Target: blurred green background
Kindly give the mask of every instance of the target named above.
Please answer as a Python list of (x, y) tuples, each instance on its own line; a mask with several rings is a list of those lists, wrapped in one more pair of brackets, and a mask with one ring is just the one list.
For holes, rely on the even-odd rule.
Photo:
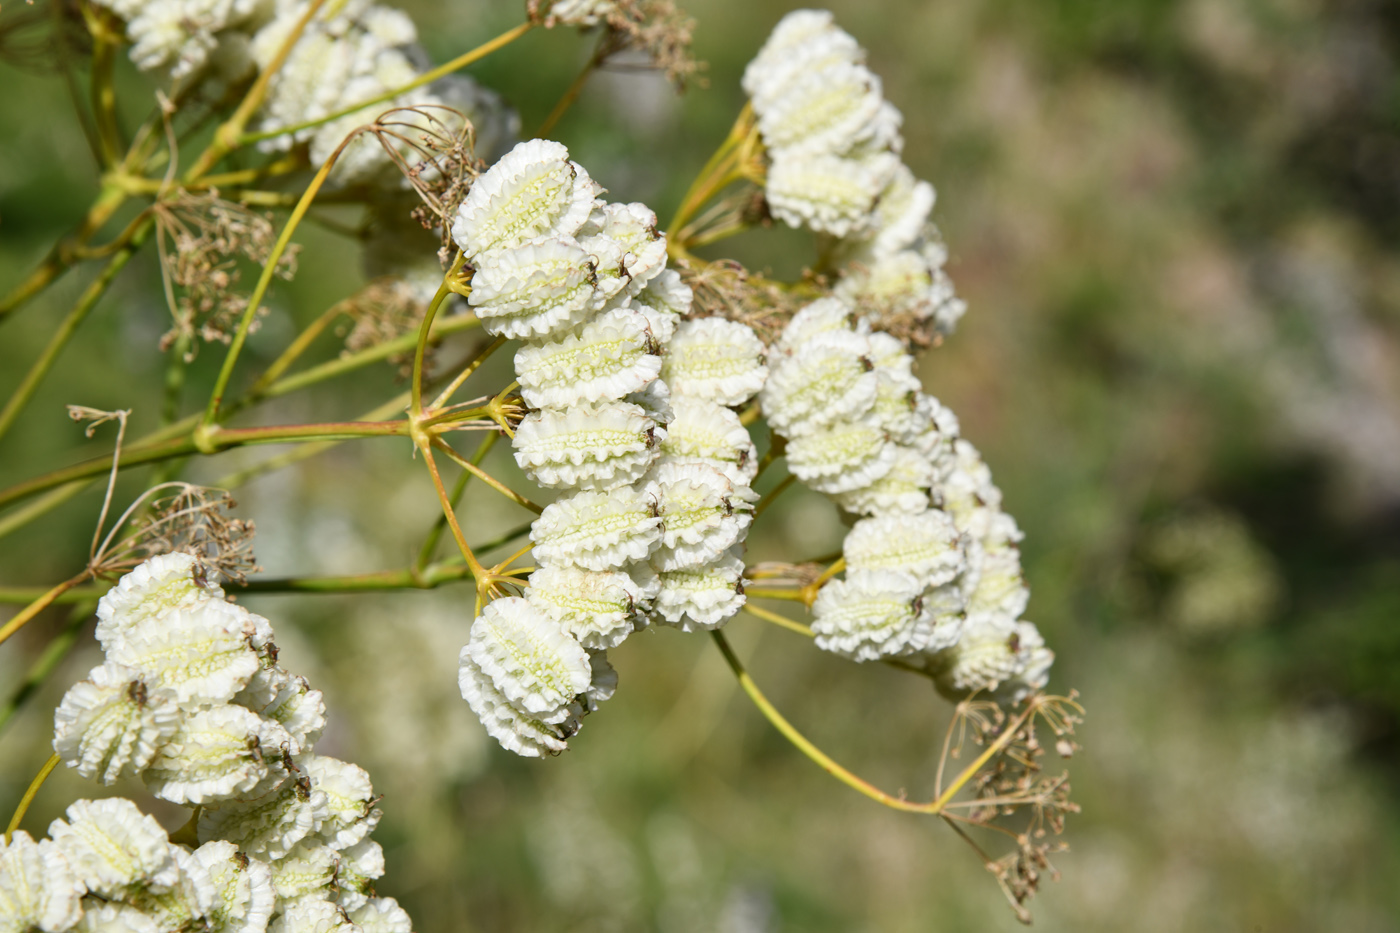
[[(1083, 814), (1070, 820), (1062, 877), (1032, 903), (1038, 928), (1059, 931), (1400, 930), (1400, 204), (1400, 7), (1375, 0), (952, 0), (938, 2), (834, 2), (905, 118), (906, 161), (940, 191), (935, 216), (952, 250), (950, 271), (970, 309), (958, 333), (921, 363), (926, 387), (960, 414), (964, 434), (981, 448), (1024, 531), (1032, 617), (1058, 654), (1051, 689), (1077, 688), (1090, 712), (1070, 771)], [(640, 634), (612, 653), (622, 686), (560, 759), (522, 762), (490, 743), (456, 692), (456, 655), (472, 619), (469, 590), (372, 596), (247, 598), (277, 626), (286, 664), (326, 691), (332, 719), (322, 750), (363, 764), (384, 794), (385, 893), (400, 898), (423, 931), (1009, 931), (1018, 925), (974, 855), (941, 824), (887, 811), (836, 784), (785, 743), (748, 705), (708, 640), (668, 630)], [(759, 0), (693, 0), (709, 87), (674, 97), (654, 74), (604, 73), (554, 132), (617, 200), (645, 200), (664, 218), (744, 103), (738, 75), (788, 5)], [(406, 565), (437, 509), (424, 473), (397, 441), (365, 441), (255, 481), (239, 492), (240, 514), (257, 522), (259, 560), (273, 575), (358, 572)], [(761, 686), (823, 748), (883, 786), (927, 793), (949, 708), (920, 679), (822, 656), (804, 640), (741, 616), (728, 629)], [(0, 450), (0, 483), (110, 449), (110, 434), (86, 442), (61, 406), (130, 407), (136, 432), (157, 424), (164, 359), (154, 347), (168, 320), (152, 256), (133, 261)], [(5, 61), (0, 74), (0, 288), (15, 282), (88, 204), (96, 183), (60, 77)], [(272, 316), (250, 344), (249, 372), (270, 361), (301, 324), (355, 288), (358, 245), (309, 227), (297, 280), (274, 293)], [(471, 70), (537, 125), (587, 56), (592, 42), (562, 30), (531, 35)], [(99, 499), (89, 494), (0, 544), (0, 584), (53, 583), (82, 566)], [(53, 705), (99, 656), (85, 628), (71, 657), (0, 738), (0, 814), (6, 814), (47, 754)], [(835, 549), (844, 531), (833, 508), (817, 495), (790, 493), (751, 544), (755, 559), (795, 559)], [(517, 3), (405, 2), (438, 62), (519, 22)], [(397, 390), (388, 365), (268, 407), (269, 423), (355, 417)], [(0, 388), (8, 392), (93, 269), (81, 269), (0, 330)], [(814, 255), (809, 237), (772, 229), (708, 249), (792, 276)], [(0, 650), (4, 698), (64, 621), (57, 613)], [(26, 825), (35, 830), (93, 787), (60, 772), (47, 784)], [(463, 516), (476, 541), (523, 519), (504, 500), (478, 498)], [(201, 404), (223, 351), (206, 347), (192, 368), (186, 406)], [(232, 451), (186, 472), (208, 482), (269, 454)], [(131, 115), (144, 113), (151, 85), (123, 68)]]

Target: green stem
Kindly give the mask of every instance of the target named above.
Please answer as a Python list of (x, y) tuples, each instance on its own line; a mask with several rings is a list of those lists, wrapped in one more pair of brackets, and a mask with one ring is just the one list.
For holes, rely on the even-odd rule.
[(778, 731), (809, 758), (834, 777), (865, 796), (893, 809), (931, 815), (939, 814), (965, 785), (994, 757), (1003, 751), (1038, 707), (1034, 702), (1028, 704), (1027, 709), (1006, 725), (998, 736), (952, 783), (937, 799), (928, 803), (913, 803), (904, 798), (886, 793), (837, 763), (796, 729), (768, 700), (754, 682), (720, 631), (712, 631), (712, 636), (743, 689), (753, 703)]
[(374, 105), (392, 100), (412, 90), (430, 83), (471, 64), (501, 48), (528, 32), (535, 24), (531, 22), (526, 22), (450, 61), (419, 76), (406, 84), (369, 99), (341, 109), (323, 117), (261, 132), (243, 135), (237, 139), (238, 145), (244, 145), (320, 126)]
[(0, 627), (0, 645), (4, 642), (67, 591), (84, 582), (91, 576), (91, 571), (85, 569), (82, 573), (51, 588)]
[(228, 153), (242, 144), (241, 136), (247, 123), (264, 100), (272, 80), (281, 69), (309, 23), (326, 0), (311, 0), (306, 11), (291, 30), (268, 65), (262, 71), (232, 116), (215, 131), (213, 139), (185, 176), (186, 183), (196, 181), (206, 174)]
[(135, 231), (130, 242), (112, 257), (96, 280), (89, 284), (65, 317), (55, 333), (0, 412), (0, 438), (6, 433), (32, 397), (44, 377), (52, 367), (63, 348), (121, 270), (140, 246), (151, 229), (149, 220)]
[(13, 834), (18, 828), (31, 803), (50, 774), (61, 760), (58, 755), (54, 753), (48, 760), (34, 779), (19, 802), (15, 812), (7, 827), (5, 834), (5, 842), (7, 846), (11, 843)]
[[(443, 534), (447, 527), (447, 520), (445, 514), (440, 514), (434, 523), (419, 553), (415, 566), (419, 572), (429, 564)], [(464, 470), (459, 477), (449, 498), (454, 513), (466, 488), (474, 474)], [(470, 462), (478, 467), (492, 448), (499, 436), (494, 432), (486, 435), (478, 447)]]
[[(347, 145), (358, 135), (358, 130), (348, 136), (320, 168), (298, 202), (267, 258), (261, 274), (247, 305), (218, 375), (201, 424), (202, 432), (207, 433), (216, 424), (224, 395), (254, 319), (292, 235)], [(313, 0), (312, 9), (316, 8), (322, 0)]]
[(605, 29), (592, 55), (535, 133), (535, 138), (544, 138), (555, 126), (576, 100), (586, 83), (593, 73), (602, 63), (606, 49), (610, 43), (610, 33)]

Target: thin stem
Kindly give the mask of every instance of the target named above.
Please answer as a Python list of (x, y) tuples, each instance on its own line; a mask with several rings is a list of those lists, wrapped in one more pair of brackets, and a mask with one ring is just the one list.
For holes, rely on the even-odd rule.
[(39, 355), (0, 412), (0, 438), (7, 432), (34, 394), (40, 383), (47, 374), (70, 339), (118, 274), (148, 235), (151, 225), (149, 220), (138, 229), (130, 242), (113, 256), (99, 275), (83, 292), (63, 320), (45, 348)]
[(459, 251), (428, 307), (421, 323), (415, 345), (411, 384), (411, 395), (410, 411), (415, 419), (421, 419), (424, 410), (422, 402), (425, 354), (435, 319), (439, 310), (451, 291), (450, 285), (465, 264), (465, 255)]
[(241, 136), (246, 125), (265, 98), (272, 80), (281, 69), (309, 23), (326, 0), (311, 0), (305, 12), (289, 32), (268, 65), (263, 69), (233, 115), (215, 131), (214, 138), (185, 176), (185, 182), (193, 182), (206, 174), (229, 152), (243, 143)]
[(441, 450), (452, 461), (477, 477), (507, 498), (519, 505), (538, 514), (542, 513), (543, 508), (507, 487), (499, 481), (459, 454), (453, 448), (440, 438), (434, 438), (431, 445)]
[(81, 249), (105, 224), (128, 197), (126, 193), (111, 185), (105, 185), (83, 219), (74, 230), (60, 238), (54, 245), (41, 263), (18, 285), (0, 301), (0, 319), (4, 318), (42, 291), (82, 257)]
[(456, 517), (454, 509), (444, 487), (441, 476), (434, 459), (431, 444), (420, 444), (419, 447), (434, 484), (443, 512), (464, 559), (479, 583), (487, 575), (485, 569), (477, 559), (466, 541)]
[(499, 336), (468, 364), (463, 369), (459, 374), (433, 401), (429, 407), (434, 410), (442, 407), (470, 376), (495, 352), (508, 341), (506, 337)]
[(110, 167), (118, 162), (121, 145), (120, 134), (116, 116), (116, 102), (113, 75), (117, 45), (105, 23), (96, 20), (102, 15), (94, 10), (89, 15), (89, 26), (94, 39), (90, 80), (91, 106), (95, 115), (100, 161), (104, 168)]
[(603, 61), (605, 50), (610, 40), (608, 31), (604, 30), (594, 51), (578, 74), (535, 133), (535, 138), (544, 138), (555, 126), (576, 100), (590, 77)]
[(5, 833), (5, 844), (9, 845), (15, 832), (19, 826), (30, 805), (45, 781), (61, 760), (58, 755), (54, 754), (48, 760), (34, 779), (19, 802), (15, 812), (9, 823)]
[(754, 509), (753, 516), (755, 520), (785, 491), (795, 483), (796, 475), (790, 474), (765, 495), (761, 499)]
[(420, 570), (411, 568), (354, 575), (251, 580), (242, 587), (246, 592), (275, 593), (313, 592), (320, 593), (346, 593), (410, 589), (429, 589), (475, 576), (471, 567), (463, 561), (436, 563)]
[(668, 231), (679, 231), (706, 199), (702, 192), (726, 164), (743, 140), (755, 126), (751, 102), (745, 105), (725, 139), (705, 164), (692, 182), (667, 228)]
[[(429, 564), (448, 523), (444, 514), (438, 516), (426, 538), (415, 563), (415, 568), (420, 572)], [(459, 477), (450, 497), (450, 503), (454, 513), (466, 488), (474, 474), (464, 470)], [(470, 462), (478, 467), (494, 445), (499, 435), (493, 432), (486, 435), (478, 447)]]
[(815, 637), (809, 627), (801, 623), (761, 607), (754, 606), (750, 603), (746, 603), (743, 607), (744, 611), (762, 620), (810, 638)]
[(534, 27), (534, 22), (526, 22), (444, 64), (421, 75), (407, 83), (377, 96), (346, 107), (320, 118), (256, 133), (242, 135), (237, 141), (240, 146), (320, 126), (374, 105), (392, 100), (408, 92), (470, 65), (514, 41)]
[(0, 627), (0, 645), (4, 642), (67, 591), (89, 579), (91, 575), (91, 569), (85, 569), (83, 572), (53, 587), (31, 603)]
[(264, 394), (271, 385), (279, 380), (286, 370), (309, 349), (311, 345), (337, 318), (346, 313), (351, 302), (347, 300), (336, 303), (305, 328), (253, 384), (246, 393), (247, 397), (258, 397)]
[(896, 810), (934, 815), (941, 813), (956, 794), (996, 755), (1004, 750), (1037, 707), (1034, 702), (1004, 729), (982, 754), (958, 776), (946, 791), (930, 803), (913, 803), (902, 797), (886, 793), (837, 763), (796, 729), (766, 698), (749, 675), (721, 632), (713, 630), (712, 636), (744, 691), (759, 710), (790, 742), (827, 772), (863, 795)]
[[(238, 358), (261, 303), (293, 234), (345, 148), (364, 128), (360, 128), (349, 134), (346, 138), (319, 169), (292, 212), (267, 258), (262, 272), (241, 318), (210, 397), (201, 426), (201, 440), (211, 433), (217, 421), (222, 400)], [(302, 25), (310, 14), (324, 0), (313, 0), (310, 12), (303, 18)]]

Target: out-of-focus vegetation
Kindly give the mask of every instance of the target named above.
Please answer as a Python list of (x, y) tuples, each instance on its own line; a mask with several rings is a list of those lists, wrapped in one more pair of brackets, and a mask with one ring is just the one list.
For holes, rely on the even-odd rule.
[[(1062, 874), (1034, 904), (1039, 927), (1052, 930), (1394, 930), (1400, 909), (1400, 365), (1400, 12), (1364, 0), (948, 0), (938, 2), (833, 3), (905, 115), (906, 161), (940, 190), (936, 216), (952, 249), (951, 273), (971, 308), (957, 334), (922, 362), (926, 388), (953, 408), (990, 465), (1024, 531), (1032, 617), (1058, 653), (1051, 689), (1078, 688), (1090, 712), (1071, 771), (1083, 814), (1071, 820)], [(456, 692), (455, 659), (472, 617), (468, 591), (246, 600), (276, 623), (291, 666), (328, 690), (327, 751), (362, 763), (384, 793), (385, 892), (400, 898), (423, 930), (979, 930), (1015, 928), (991, 878), (946, 826), (879, 809), (816, 770), (749, 708), (709, 640), (653, 631), (614, 651), (622, 689), (561, 759), (523, 762), (489, 744)], [(744, 102), (737, 76), (788, 4), (693, 0), (710, 87), (675, 98), (655, 75), (603, 73), (554, 131), (618, 200), (645, 200), (665, 218)], [(259, 562), (278, 575), (401, 567), (436, 514), (427, 479), (407, 463), (408, 445), (366, 440), (249, 484), (239, 495), (242, 516), (257, 521)], [(833, 755), (884, 786), (928, 790), (948, 709), (923, 682), (821, 656), (805, 641), (741, 616), (729, 631), (773, 700)], [(61, 406), (134, 407), (133, 426), (157, 424), (167, 315), (155, 263), (148, 255), (128, 268), (0, 451), (0, 481), (110, 446), (84, 440)], [(0, 64), (0, 287), (17, 281), (92, 198), (94, 174), (60, 74), (26, 55)], [(562, 30), (530, 35), (472, 70), (520, 109), (527, 132), (543, 118), (589, 53), (589, 41)], [(250, 352), (267, 364), (296, 321), (308, 321), (352, 288), (354, 249), (335, 231), (308, 228), (296, 281), (280, 288)], [(99, 500), (92, 492), (51, 515), (39, 533), (0, 539), (0, 583), (59, 581), (83, 560)], [(95, 661), (88, 628), (75, 651), (0, 739), (0, 814), (10, 808), (45, 757), (56, 698)], [(518, 22), (517, 3), (404, 2), (439, 61)], [(81, 269), (3, 327), (0, 372), (6, 392), (92, 271)], [(826, 500), (792, 492), (782, 506), (787, 543), (756, 537), (754, 553), (835, 550), (843, 530)], [(385, 397), (397, 374), (390, 367), (279, 405), (283, 421), (355, 416)], [(813, 255), (807, 238), (773, 229), (711, 248), (792, 275)], [(65, 618), (58, 612), (0, 650), (1, 702)], [(30, 813), (36, 827), (93, 787), (59, 773)], [(222, 352), (204, 349), (191, 369), (187, 402), (205, 397)], [(520, 518), (488, 499), (468, 520), (480, 539)], [(195, 471), (209, 482), (267, 455), (230, 452)], [(126, 68), (128, 100), (150, 91)]]

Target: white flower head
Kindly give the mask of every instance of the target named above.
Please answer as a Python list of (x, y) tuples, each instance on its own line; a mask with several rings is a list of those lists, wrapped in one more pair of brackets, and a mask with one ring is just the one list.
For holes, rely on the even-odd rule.
[(277, 898), (283, 908), (302, 898), (329, 899), (333, 894), (332, 887), (336, 881), (340, 860), (337, 851), (319, 842), (303, 841), (270, 866), (273, 884)]
[(356, 909), (366, 902), (373, 890), (373, 882), (385, 873), (385, 862), (382, 847), (371, 839), (366, 839), (339, 852), (339, 868), (335, 879), (338, 890), (336, 901), (348, 911)]
[(933, 634), (934, 619), (923, 611), (923, 587), (909, 574), (884, 569), (849, 572), (845, 580), (830, 580), (822, 587), (812, 608), (814, 619), (811, 626), (818, 647), (857, 661), (869, 661), (912, 653), (923, 649)]
[(948, 334), (966, 307), (956, 299), (951, 281), (942, 269), (931, 266), (925, 254), (915, 249), (905, 249), (853, 263), (832, 292), (871, 317), (878, 324), (881, 319), (903, 317), (918, 321), (935, 321), (940, 332)]
[(674, 412), (672, 407), (670, 389), (664, 381), (658, 378), (639, 391), (624, 396), (623, 400), (642, 409), (644, 414), (662, 427), (667, 427), (674, 418)]
[(294, 902), (269, 924), (266, 933), (363, 933), (361, 927), (351, 921), (339, 906), (328, 900), (313, 898), (305, 898)]
[(165, 886), (142, 886), (128, 894), (128, 902), (152, 918), (159, 930), (187, 930), (200, 923), (212, 908), (217, 894), (215, 886), (202, 862), (196, 859), (190, 850), (173, 844), (170, 848), (176, 868), (175, 882)]
[(72, 927), (81, 915), (80, 900), (85, 888), (56, 844), (48, 840), (35, 841), (24, 831), (16, 830), (8, 843), (0, 835), (0, 929), (17, 933), (36, 928), (47, 933), (60, 933)]
[(85, 898), (83, 913), (76, 926), (70, 928), (77, 933), (164, 933), (154, 917), (137, 908), (123, 903), (105, 902), (92, 898)]
[(198, 825), (198, 836), (202, 840), (224, 839), (236, 845), (248, 856), (271, 861), (282, 858), (292, 847), (312, 833), (318, 824), (328, 817), (326, 792), (312, 786), (309, 779), (302, 775), (287, 780), (263, 796), (248, 800), (239, 800), (223, 803), (216, 809), (205, 809), (201, 812)]
[(740, 610), (746, 601), (742, 580), (744, 565), (742, 559), (731, 550), (712, 563), (702, 566), (659, 573), (660, 590), (654, 602), (654, 612), (665, 622), (686, 631), (709, 630), (717, 629)]
[(960, 530), (972, 530), (974, 520), (980, 515), (983, 507), (998, 510), (1002, 500), (1001, 491), (993, 484), (991, 472), (974, 446), (961, 437), (952, 444), (948, 464), (943, 467), (945, 475), (933, 492), (942, 508), (953, 517)]
[(930, 507), (930, 488), (935, 481), (936, 471), (934, 466), (926, 457), (910, 447), (895, 444), (893, 461), (888, 472), (867, 485), (836, 494), (832, 497), (839, 507), (853, 514), (873, 516), (884, 516), (921, 513)]
[(543, 566), (532, 572), (525, 597), (532, 605), (556, 622), (563, 632), (577, 640), (586, 649), (605, 649), (617, 646), (633, 631), (639, 614), (645, 610), (654, 592), (654, 587), (643, 586), (630, 574), (618, 571), (597, 572), (564, 566)]
[(65, 820), (59, 818), (50, 825), (49, 834), (79, 881), (91, 892), (108, 898), (121, 897), (129, 886), (141, 884), (160, 889), (171, 888), (179, 879), (179, 868), (165, 831), (153, 817), (142, 813), (132, 801), (122, 798), (109, 798), (101, 800), (78, 800), (68, 807)]
[(172, 610), (197, 608), (211, 601), (224, 601), (224, 591), (206, 579), (200, 566), (192, 555), (180, 551), (150, 558), (125, 575), (98, 601), (96, 637), (107, 651), (114, 639), (150, 617), (165, 614)]
[(173, 691), (149, 687), (137, 671), (110, 663), (93, 669), (87, 680), (77, 683), (66, 693), (55, 712), (54, 749), (68, 766), (76, 769), (80, 776), (110, 785), (122, 775), (139, 773), (149, 764), (158, 749), (170, 739), (177, 729), (181, 714)]
[(782, 94), (765, 102), (757, 123), (765, 144), (771, 150), (786, 155), (800, 153), (824, 154), (844, 151), (853, 141), (871, 134), (870, 125), (880, 113), (882, 100), (880, 79), (862, 65), (846, 62), (836, 62), (818, 70), (807, 70), (786, 83)]
[(897, 445), (890, 442), (881, 427), (861, 422), (838, 422), (820, 430), (791, 439), (787, 448), (788, 465), (792, 473), (814, 490), (828, 494), (843, 493), (869, 486), (889, 473), (897, 458)]
[(578, 237), (582, 247), (593, 256), (598, 274), (598, 289), (606, 298), (618, 294), (637, 295), (665, 268), (667, 259), (666, 239), (658, 232), (656, 215), (642, 203), (610, 203), (596, 210)]
[(775, 154), (767, 176), (765, 195), (773, 215), (792, 227), (804, 227), (838, 237), (861, 232), (872, 222), (872, 212), (877, 198), (898, 163), (897, 157), (890, 153), (879, 153), (859, 158), (849, 158), (835, 155), (780, 151)]
[(356, 765), (326, 756), (313, 754), (304, 756), (298, 761), (315, 791), (324, 796), (324, 814), (318, 814), (315, 836), (330, 847), (339, 850), (360, 842), (376, 827), (383, 813), (375, 805), (377, 800), (368, 772)]
[(552, 488), (581, 488), (605, 491), (618, 486), (634, 484), (644, 475), (659, 454), (657, 446), (666, 433), (638, 406), (624, 402), (605, 401), (566, 409), (545, 409), (528, 414), (518, 425), (513, 442), (516, 463), (539, 485)]
[(477, 255), (469, 302), (488, 333), (512, 338), (541, 339), (566, 331), (585, 320), (593, 311), (595, 274), (592, 259), (575, 240), (554, 238), (541, 240), (513, 248), (492, 250)]
[(277, 895), (272, 882), (271, 870), (266, 863), (240, 854), (236, 846), (226, 840), (208, 841), (193, 852), (193, 858), (201, 864), (213, 887), (214, 897), (206, 916), (211, 933), (263, 933), (272, 914)]
[(508, 249), (539, 239), (574, 236), (588, 219), (600, 189), (579, 164), (569, 161), (567, 148), (551, 140), (533, 139), (520, 143), (474, 182), (452, 225), (452, 236), (470, 260), (487, 250)]
[(555, 0), (549, 6), (545, 22), (548, 28), (558, 24), (562, 24), (587, 28), (597, 25), (601, 20), (616, 9), (615, 0)]
[(764, 111), (774, 99), (778, 98), (794, 76), (805, 71), (821, 70), (839, 63), (858, 63), (864, 59), (864, 52), (852, 36), (835, 26), (833, 15), (827, 10), (797, 10), (788, 14), (778, 23), (757, 55), (746, 67), (741, 86), (754, 100), (756, 110)]
[(349, 912), (351, 920), (365, 933), (412, 933), (412, 922), (408, 914), (392, 897), (378, 897), (370, 899), (363, 905)]
[(901, 163), (880, 196), (871, 228), (871, 236), (863, 246), (873, 259), (889, 256), (914, 245), (924, 230), (935, 203), (936, 196), (932, 185), (925, 181), (917, 180), (909, 168)]
[(920, 408), (921, 384), (916, 377), (888, 369), (878, 369), (871, 374), (875, 377), (875, 394), (868, 416), (882, 427), (891, 437), (899, 439), (916, 437), (926, 425), (925, 414)]
[(869, 342), (853, 332), (831, 332), (812, 337), (804, 342), (798, 352), (782, 358), (773, 366), (759, 399), (764, 414), (773, 429), (785, 436), (812, 433), (835, 421), (853, 421), (861, 418), (876, 401), (878, 378), (868, 354)]
[(662, 269), (631, 298), (629, 306), (647, 318), (654, 340), (663, 347), (669, 343), (682, 316), (690, 312), (693, 301), (693, 290), (683, 282), (678, 272), (671, 269)]
[(322, 691), (311, 689), (305, 678), (291, 674), (274, 665), (260, 670), (240, 693), (234, 697), (233, 702), (279, 724), (287, 731), (292, 743), (290, 751), (294, 755), (310, 750), (319, 737), (326, 724), (326, 710)]
[(272, 773), (280, 773), (282, 752), (291, 748), (292, 739), (280, 725), (240, 706), (225, 704), (199, 710), (186, 716), (169, 742), (163, 745), (141, 776), (154, 796), (180, 804), (214, 804), (249, 792), (256, 788)]
[(674, 418), (668, 426), (666, 435), (660, 446), (661, 452), (671, 461), (704, 463), (719, 469), (735, 484), (749, 484), (756, 475), (758, 467), (756, 448), (748, 431), (735, 412), (712, 401), (681, 396), (674, 403)]
[(521, 713), (495, 685), (491, 677), (481, 670), (472, 659), (469, 646), (463, 648), (460, 658), (459, 687), (462, 695), (490, 735), (506, 749), (524, 757), (540, 757), (546, 754), (557, 754), (567, 748), (567, 739), (577, 732), (581, 710), (560, 722), (551, 724)]
[(1012, 619), (1019, 618), (1028, 605), (1030, 594), (1023, 575), (1019, 551), (1012, 542), (993, 546), (984, 545), (978, 562), (976, 584), (969, 596), (969, 613), (999, 614)]
[(984, 693), (1015, 702), (1045, 685), (1054, 656), (1044, 645), (1043, 639), (1032, 623), (1014, 621), (997, 613), (968, 616), (961, 639), (954, 646), (930, 656), (928, 663), (938, 690), (950, 699), (958, 700), (974, 693)]
[(649, 477), (648, 493), (657, 501), (662, 524), (661, 546), (651, 558), (652, 565), (659, 571), (673, 571), (703, 566), (713, 562), (742, 539), (751, 522), (749, 499), (753, 497), (747, 485), (737, 486), (718, 469), (699, 463), (666, 462), (659, 465)]
[(782, 353), (789, 355), (796, 353), (810, 340), (825, 334), (833, 334), (839, 337), (854, 333), (867, 339), (871, 336), (868, 324), (856, 316), (852, 308), (842, 300), (828, 296), (814, 301), (797, 311), (785, 327), (776, 347)]
[(764, 363), (765, 349), (761, 341), (749, 326), (721, 318), (712, 317), (686, 321), (680, 324), (667, 347), (661, 375), (675, 396), (689, 396), (709, 400), (724, 406), (738, 406), (749, 400), (761, 389), (767, 376), (767, 368)]
[(254, 642), (266, 628), (266, 621), (233, 604), (210, 600), (203, 604), (175, 609), (147, 619), (105, 645), (109, 661), (138, 671), (150, 686), (172, 689), (181, 704), (226, 702), (239, 692), (261, 666)]
[(566, 408), (586, 402), (619, 398), (642, 389), (660, 374), (662, 360), (653, 352), (655, 348), (645, 317), (627, 309), (616, 309), (600, 316), (582, 327), (579, 332), (540, 346), (524, 346), (515, 355), (515, 366), (523, 400), (533, 408)]
[(953, 581), (965, 570), (967, 561), (957, 529), (944, 513), (933, 509), (916, 514), (863, 519), (854, 525), (843, 544), (843, 554), (848, 572), (882, 570), (907, 574), (922, 588), (939, 586)]
[(644, 492), (628, 487), (620, 487), (607, 492), (583, 491), (550, 504), (533, 524), (531, 533), (536, 559), (543, 563), (567, 564), (595, 571), (618, 569), (633, 561), (644, 560), (658, 544), (661, 536), (661, 524), (655, 500)]
[(473, 624), (470, 640), (464, 651), (512, 705), (523, 713), (549, 721), (565, 718), (561, 712), (587, 689), (591, 676), (587, 655), (577, 640), (562, 629), (561, 624), (523, 598), (507, 597), (489, 603)]

